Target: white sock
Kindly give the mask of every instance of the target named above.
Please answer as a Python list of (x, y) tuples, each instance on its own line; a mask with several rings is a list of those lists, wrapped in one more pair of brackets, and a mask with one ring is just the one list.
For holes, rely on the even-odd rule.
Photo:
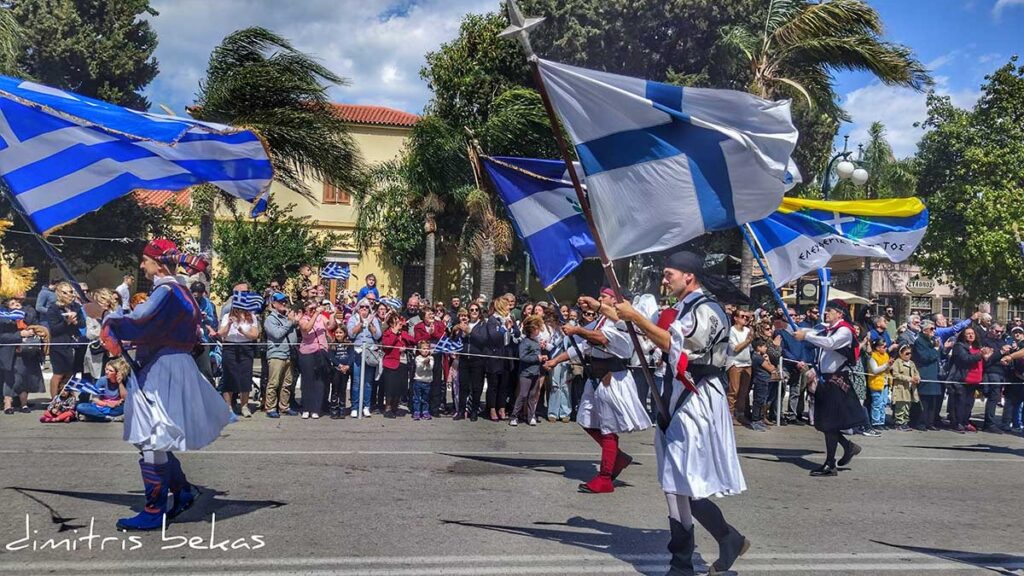
[(677, 520), (688, 529), (693, 529), (693, 520), (690, 507), (690, 499), (688, 496), (665, 493), (666, 499), (668, 505), (670, 518)]

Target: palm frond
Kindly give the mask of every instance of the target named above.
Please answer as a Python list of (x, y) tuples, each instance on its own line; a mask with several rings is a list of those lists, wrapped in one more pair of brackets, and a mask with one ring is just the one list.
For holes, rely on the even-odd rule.
[(776, 33), (776, 31), (783, 27), (793, 19), (805, 6), (805, 0), (770, 0), (766, 16), (764, 29), (762, 33), (762, 41), (764, 44), (764, 48), (768, 48), (772, 38)]
[(811, 39), (805, 39), (802, 43), (788, 47), (780, 57), (781, 60), (791, 59), (805, 64), (816, 63), (831, 70), (863, 71), (870, 72), (885, 84), (909, 87), (920, 91), (930, 86), (933, 82), (926, 68), (913, 55), (912, 51), (904, 46), (880, 41), (872, 36), (860, 35), (844, 37), (822, 37)]
[(12, 11), (8, 8), (0, 8), (0, 73), (7, 75), (14, 75), (17, 71), (17, 59), (23, 45), (23, 32)]
[(880, 36), (883, 30), (880, 16), (875, 10), (860, 0), (831, 0), (819, 3), (808, 3), (800, 2), (802, 8), (791, 13), (791, 18), (774, 31), (772, 42), (779, 49), (798, 45), (808, 40), (829, 37), (839, 37), (861, 35)]
[(722, 29), (719, 44), (724, 47), (738, 52), (743, 54), (748, 61), (753, 61), (755, 58), (755, 53), (758, 49), (759, 38), (746, 29), (740, 26), (729, 26)]

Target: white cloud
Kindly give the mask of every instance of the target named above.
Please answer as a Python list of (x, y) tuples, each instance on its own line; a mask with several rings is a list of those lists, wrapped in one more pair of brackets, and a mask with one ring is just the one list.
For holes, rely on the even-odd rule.
[(429, 90), (418, 76), (427, 52), (456, 37), (460, 20), (465, 13), (494, 11), (499, 8), (499, 0), (304, 0), (300, 2), (270, 2), (263, 0), (154, 0), (153, 4), (161, 15), (149, 18), (158, 35), (159, 43), (155, 54), (160, 63), (160, 73), (146, 91), (153, 104), (162, 103), (169, 105), (179, 114), (193, 101), (199, 82), (204, 76), (210, 52), (228, 33), (250, 26), (264, 26), (289, 39), (298, 50), (315, 55), (331, 70), (349, 79), (349, 86), (331, 88), (331, 97), (340, 102), (379, 104), (419, 113), (429, 97)]
[(992, 10), (993, 16), (999, 18), (1004, 10), (1011, 7), (1016, 6), (1024, 6), (1024, 0), (997, 0)]
[[(868, 127), (875, 121), (882, 122), (886, 126), (887, 137), (897, 157), (908, 157), (916, 152), (918, 142), (924, 133), (923, 129), (914, 127), (915, 123), (924, 121), (927, 117), (926, 95), (907, 88), (889, 86), (876, 82), (848, 93), (844, 99), (843, 107), (852, 118), (852, 123), (840, 127), (840, 135), (849, 134), (851, 143), (866, 143)], [(953, 104), (962, 108), (972, 108), (981, 92), (963, 89), (950, 90), (948, 77), (936, 76), (936, 93), (950, 97)]]

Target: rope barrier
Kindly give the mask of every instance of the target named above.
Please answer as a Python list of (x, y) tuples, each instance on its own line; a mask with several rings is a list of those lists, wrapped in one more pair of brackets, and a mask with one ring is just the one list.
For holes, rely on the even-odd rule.
[[(921, 379), (920, 383), (928, 382), (929, 383), (952, 384), (960, 384), (972, 386), (993, 385), (1024, 385), (1024, 382), (983, 382), (974, 384), (965, 382), (957, 381), (941, 380)], [(877, 375), (858, 371), (850, 370), (851, 373), (867, 376), (875, 376)], [(799, 361), (783, 358), (782, 359), (784, 363), (799, 364)], [(811, 364), (804, 363), (810, 366)]]

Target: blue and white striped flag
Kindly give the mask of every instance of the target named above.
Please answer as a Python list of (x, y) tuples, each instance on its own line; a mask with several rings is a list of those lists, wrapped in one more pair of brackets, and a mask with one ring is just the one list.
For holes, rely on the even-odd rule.
[(542, 284), (548, 290), (579, 266), (585, 258), (598, 257), (597, 250), (563, 162), (550, 160), (502, 157), (492, 158), (484, 156), (482, 162), (507, 210), (517, 233), (529, 252), (533, 265)]
[(93, 381), (85, 380), (78, 378), (72, 378), (64, 387), (76, 394), (86, 393), (97, 396), (102, 396), (104, 392), (98, 389)]
[(232, 308), (252, 312), (259, 312), (263, 310), (264, 305), (264, 301), (261, 295), (255, 292), (241, 291), (234, 291), (231, 299)]
[(336, 280), (347, 281), (351, 275), (350, 264), (338, 262), (328, 262), (322, 269), (320, 274), (321, 278), (332, 280)]
[(15, 322), (20, 320), (24, 320), (26, 316), (25, 312), (22, 310), (4, 309), (0, 309), (0, 320), (3, 320)]
[(454, 353), (461, 352), (463, 348), (463, 343), (461, 338), (452, 341), (447, 337), (442, 337), (435, 346), (435, 352), (442, 353)]
[(190, 119), (135, 111), (91, 98), (10, 77), (0, 76), (0, 172), (33, 225), (42, 232), (51, 231), (137, 189), (176, 190), (208, 182), (239, 198), (254, 204), (254, 215), (264, 209), (274, 171), (264, 145), (252, 131)]
[(380, 301), (396, 311), (402, 309), (402, 301), (397, 298), (391, 297), (385, 297), (380, 299)]
[(681, 87), (539, 60), (539, 69), (551, 99), (574, 143), (584, 171), (595, 222), (609, 258), (614, 259), (671, 248), (713, 230), (723, 230), (766, 217), (775, 210), (783, 198), (788, 163), (799, 135), (791, 120), (789, 101), (774, 102), (736, 91)]

